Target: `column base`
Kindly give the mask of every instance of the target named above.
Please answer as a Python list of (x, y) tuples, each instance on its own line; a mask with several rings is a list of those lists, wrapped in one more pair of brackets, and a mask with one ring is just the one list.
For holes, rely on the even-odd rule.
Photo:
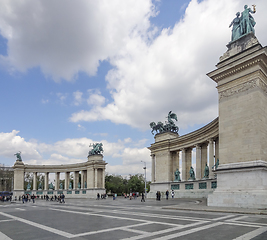
[(207, 202), (208, 206), (234, 207), (251, 208), (267, 208), (267, 162), (260, 160), (255, 161), (236, 163), (219, 165), (219, 166), (216, 172), (217, 174), (217, 189), (213, 193), (208, 196), (208, 200)]

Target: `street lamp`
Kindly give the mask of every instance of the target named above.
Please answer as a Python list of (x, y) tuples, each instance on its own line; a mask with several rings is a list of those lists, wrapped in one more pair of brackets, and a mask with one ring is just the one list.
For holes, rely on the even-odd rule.
[(146, 162), (142, 161), (140, 161), (144, 163), (144, 167), (143, 168), (145, 172), (145, 198), (147, 196), (146, 185)]

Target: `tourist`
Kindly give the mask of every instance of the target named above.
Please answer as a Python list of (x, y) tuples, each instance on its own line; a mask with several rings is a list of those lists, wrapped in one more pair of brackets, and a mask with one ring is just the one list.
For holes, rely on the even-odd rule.
[(142, 195), (141, 202), (145, 202), (145, 196), (143, 192), (142, 191)]
[(166, 200), (168, 200), (169, 192), (167, 189), (166, 194)]
[(31, 197), (33, 203), (35, 203), (35, 198), (34, 193)]
[(61, 199), (61, 203), (65, 203), (65, 199), (64, 201), (65, 197), (65, 196), (62, 192)]
[(98, 192), (97, 194), (97, 200), (101, 199), (100, 198), (100, 194)]
[(175, 194), (173, 189), (171, 193), (171, 194), (172, 197), (173, 199)]

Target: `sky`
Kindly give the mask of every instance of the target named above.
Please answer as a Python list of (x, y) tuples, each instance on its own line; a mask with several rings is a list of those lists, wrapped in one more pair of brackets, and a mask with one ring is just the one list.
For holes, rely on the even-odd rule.
[(256, 4), (257, 12), (253, 15), (256, 22), (255, 30), (257, 38), (263, 47), (267, 44), (266, 19), (267, 0), (205, 0), (201, 1), (191, 0), (74, 0), (0, 0), (0, 163), (11, 167), (17, 158), (13, 154), (20, 151), (24, 164), (69, 164), (87, 161), (90, 143), (103, 142), (104, 159), (107, 163), (106, 173), (127, 176), (135, 174), (143, 174), (144, 161), (147, 166), (147, 178), (150, 179), (151, 167), (150, 152), (147, 148), (155, 141), (148, 123), (161, 121), (165, 122), (169, 111), (176, 113), (178, 118), (179, 135), (184, 135), (209, 123), (218, 116), (218, 98), (216, 84), (205, 75), (213, 71), (231, 38), (231, 29), (229, 25), (235, 17), (236, 12), (242, 12), (244, 5)]

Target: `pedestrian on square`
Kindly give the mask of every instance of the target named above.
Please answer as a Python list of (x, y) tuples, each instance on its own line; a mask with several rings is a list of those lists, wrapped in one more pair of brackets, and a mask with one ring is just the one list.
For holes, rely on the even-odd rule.
[(33, 203), (35, 203), (35, 198), (34, 193), (31, 197)]
[(175, 194), (173, 189), (171, 193), (171, 194), (172, 197), (173, 199)]
[(22, 195), (22, 199), (23, 205), (25, 200), (25, 195)]
[(98, 192), (97, 194), (97, 200), (101, 199), (100, 198), (100, 194)]
[(166, 194), (166, 200), (168, 200), (169, 192), (167, 189)]
[(65, 197), (64, 192), (61, 196), (61, 203), (65, 203), (65, 199), (64, 201)]
[(141, 202), (145, 202), (145, 196), (143, 192), (142, 191), (142, 195)]

